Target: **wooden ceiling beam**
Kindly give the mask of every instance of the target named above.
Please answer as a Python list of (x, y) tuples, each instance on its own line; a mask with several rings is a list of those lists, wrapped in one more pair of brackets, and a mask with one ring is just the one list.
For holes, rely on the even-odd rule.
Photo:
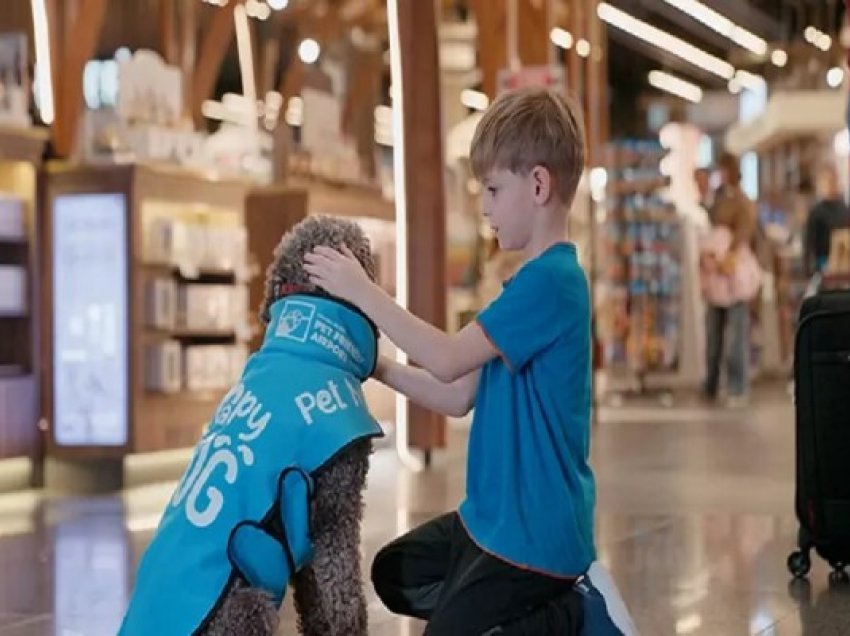
[[(92, 57), (96, 50), (106, 14), (107, 0), (80, 0), (76, 7), (70, 7), (66, 4), (52, 1), (48, 10), (63, 35), (53, 43), (55, 54), (53, 62), (55, 115), (53, 135), (56, 154), (61, 157), (69, 157), (73, 152), (76, 143), (79, 123), (83, 109), (83, 85), (82, 78), (85, 65)], [(65, 13), (69, 8), (74, 8), (73, 15)]]
[(196, 122), (200, 122), (202, 117), (201, 110), (203, 102), (212, 95), (224, 60), (228, 51), (235, 29), (233, 13), (237, 2), (230, 2), (225, 7), (217, 8), (203, 36), (200, 47), (194, 72), (191, 111)]
[(546, 4), (550, 0), (517, 0), (518, 4), (517, 15), (518, 41), (517, 45), (519, 58), (523, 66), (540, 66), (549, 64), (549, 49), (550, 43), (548, 29), (548, 20)]

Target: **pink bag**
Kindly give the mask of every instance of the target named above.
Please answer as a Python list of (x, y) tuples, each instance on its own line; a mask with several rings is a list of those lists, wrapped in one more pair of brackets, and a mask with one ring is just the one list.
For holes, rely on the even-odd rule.
[(721, 265), (726, 258), (732, 241), (732, 233), (728, 228), (720, 226), (712, 228), (702, 240), (700, 248), (700, 263), (701, 287), (705, 298), (711, 305), (726, 307), (742, 302), (748, 302), (755, 298), (759, 291), (762, 279), (762, 270), (752, 250), (746, 245), (739, 246), (734, 252), (734, 270), (730, 275), (723, 271)]

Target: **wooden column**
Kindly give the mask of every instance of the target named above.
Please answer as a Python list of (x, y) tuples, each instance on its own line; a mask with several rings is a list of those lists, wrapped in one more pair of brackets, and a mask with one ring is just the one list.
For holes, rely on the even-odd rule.
[(280, 58), (280, 43), (278, 39), (274, 38), (267, 38), (263, 43), (261, 49), (261, 59), (258, 71), (258, 97), (263, 100), (268, 91), (276, 90), (277, 70)]
[[(446, 328), (446, 238), (442, 140), (437, 28), (434, 2), (419, 0), (397, 0), (398, 11), (403, 103), (403, 130), (406, 159), (403, 174), (395, 177), (405, 179), (407, 195), (407, 228), (409, 307), (412, 312), (439, 328)], [(411, 404), (409, 411), (409, 446), (427, 451), (446, 444), (445, 418)]]
[(546, 6), (547, 0), (518, 0), (518, 49), (519, 57), (523, 66), (539, 66), (549, 64), (549, 44), (548, 22)]
[(183, 85), (183, 98), (184, 114), (187, 118), (192, 116), (193, 98), (194, 92), (193, 79), (196, 66), (198, 38), (198, 14), (199, 4), (194, 0), (178, 0), (178, 13), (179, 21), (180, 43), (178, 64), (181, 70)]
[(173, 65), (177, 65), (178, 61), (180, 47), (179, 42), (175, 3), (171, 0), (160, 0), (159, 6), (161, 51), (163, 58), (167, 64)]
[(348, 80), (342, 115), (342, 127), (344, 132), (355, 139), (361, 164), (366, 175), (373, 178), (376, 173), (374, 131), (374, 116), (375, 108), (378, 104), (383, 63), (382, 54), (378, 52), (352, 50), (347, 70)]
[[(296, 53), (290, 53), (288, 64), (282, 70), (277, 91), (284, 97), (283, 111), (286, 107), (290, 98), (300, 94), (303, 87), (305, 75), (305, 65)], [(297, 48), (297, 44), (293, 44), (293, 48)]]
[(48, 0), (46, 7), (51, 45), (51, 59), (55, 117), (53, 125), (54, 152), (61, 157), (68, 157), (73, 151), (76, 140), (78, 125), (83, 106), (83, 92), (82, 77), (85, 64), (93, 56), (96, 49), (105, 17), (107, 5), (106, 0), (80, 0), (76, 3), (66, 3), (59, 0)]
[(203, 36), (193, 77), (192, 104), (192, 114), (199, 123), (202, 119), (201, 109), (203, 102), (211, 96), (220, 71), (221, 65), (226, 55), (235, 30), (233, 14), (237, 2), (230, 2), (224, 7), (216, 8), (215, 13)]
[(197, 11), (199, 3), (195, 0), (160, 0), (160, 28), (161, 52), (166, 63), (179, 68), (182, 76), (184, 116), (191, 116), (193, 93), (193, 78), (195, 70), (197, 42)]
[(471, 4), (474, 12), (478, 31), (478, 64), (482, 73), (482, 89), (492, 100), (496, 95), (496, 84), (498, 71), (507, 66), (507, 19), (506, 0), (472, 0)]
[[(280, 242), (283, 235), (308, 215), (308, 192), (302, 188), (282, 186), (269, 186), (254, 189), (247, 194), (245, 205), (245, 221), (247, 229), (249, 258), (251, 266), (262, 272), (274, 258), (274, 251)], [(249, 285), (249, 304), (252, 313), (258, 311), (265, 297), (265, 275), (259, 275), (252, 278)], [(249, 343), (249, 350), (253, 352), (260, 348), (265, 334), (251, 315), (251, 324), (256, 326)]]
[(589, 0), (589, 5), (586, 13), (587, 21), (587, 38), (591, 45), (591, 54), (587, 67), (587, 89), (586, 93), (587, 119), (588, 166), (594, 166), (601, 165), (602, 159), (601, 153), (607, 138), (608, 116), (608, 104), (607, 41), (605, 28), (597, 16), (596, 9), (600, 0)]

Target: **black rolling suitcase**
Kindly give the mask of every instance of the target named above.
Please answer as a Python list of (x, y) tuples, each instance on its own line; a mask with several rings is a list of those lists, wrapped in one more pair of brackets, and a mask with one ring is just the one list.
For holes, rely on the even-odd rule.
[(845, 567), (850, 564), (850, 291), (823, 292), (805, 301), (802, 307), (797, 332), (794, 363), (796, 427), (796, 513), (800, 523), (799, 549), (788, 557), (788, 568), (795, 577), (805, 577), (811, 568), (810, 553), (813, 549), (834, 568), (833, 577), (837, 580), (847, 579)]

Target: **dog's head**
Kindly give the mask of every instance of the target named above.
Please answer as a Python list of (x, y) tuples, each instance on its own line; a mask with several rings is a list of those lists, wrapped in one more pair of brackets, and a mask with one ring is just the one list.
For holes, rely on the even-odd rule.
[(311, 283), (304, 267), (304, 256), (318, 246), (326, 246), (339, 249), (345, 244), (356, 257), (372, 281), (376, 279), (375, 264), (369, 240), (360, 226), (353, 222), (337, 218), (320, 216), (311, 216), (303, 220), (286, 233), (275, 250), (273, 260), (266, 272), (265, 295), (260, 312), (260, 320), (265, 326), (271, 318), (270, 306), (283, 295), (282, 289), (294, 288), (306, 291), (316, 291), (316, 287)]

